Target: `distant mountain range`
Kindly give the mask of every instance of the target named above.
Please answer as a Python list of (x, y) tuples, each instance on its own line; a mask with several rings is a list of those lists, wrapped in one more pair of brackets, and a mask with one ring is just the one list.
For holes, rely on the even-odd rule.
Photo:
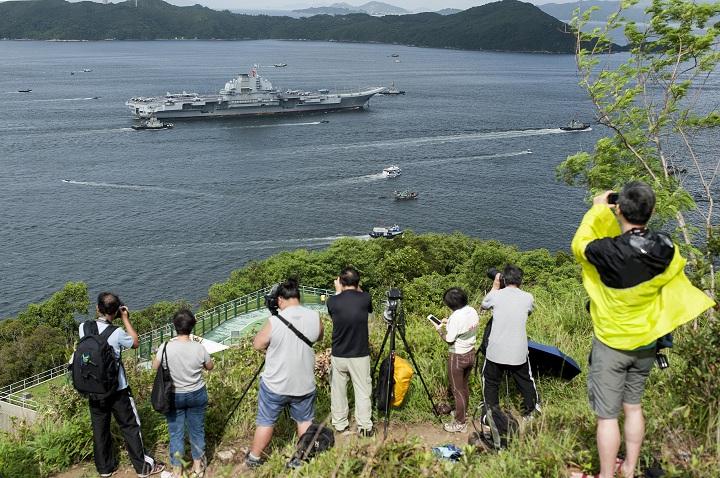
[(199, 5), (180, 7), (157, 0), (137, 0), (137, 8), (134, 0), (105, 4), (90, 2), (70, 3), (63, 0), (35, 0), (31, 1), (9, 1), (0, 3), (0, 38), (21, 39), (99, 40), (104, 39), (135, 40), (170, 39), (282, 39), (386, 43), (428, 47), (476, 50), (569, 53), (574, 51), (575, 42), (566, 25), (533, 5), (515, 0), (505, 0), (476, 7), (450, 15), (431, 13), (377, 17), (366, 14), (353, 14), (342, 16), (320, 15), (296, 19), (285, 17), (239, 15), (226, 11), (217, 11)]
[(355, 13), (363, 13), (374, 16), (398, 15), (408, 14), (412, 12), (386, 3), (376, 1), (372, 1), (362, 5), (354, 6), (344, 2), (340, 3), (335, 3), (326, 7), (316, 7), (294, 10), (294, 12), (309, 15), (317, 15), (321, 14), (332, 15), (345, 15)]

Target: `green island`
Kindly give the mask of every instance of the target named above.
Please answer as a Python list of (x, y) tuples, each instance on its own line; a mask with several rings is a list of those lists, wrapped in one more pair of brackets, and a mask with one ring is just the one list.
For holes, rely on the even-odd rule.
[(143, 0), (114, 3), (103, 4), (91, 2), (70, 3), (63, 0), (29, 0), (0, 2), (0, 38), (50, 40), (99, 40), (210, 39), (243, 40), (274, 39), (386, 43), (440, 48), (532, 52), (574, 53), (575, 40), (568, 26), (531, 4), (513, 0), (505, 0), (476, 7), (451, 15), (432, 13), (375, 17), (365, 14), (354, 14), (338, 16), (320, 15), (304, 18), (241, 15), (200, 6), (178, 7), (159, 0)]

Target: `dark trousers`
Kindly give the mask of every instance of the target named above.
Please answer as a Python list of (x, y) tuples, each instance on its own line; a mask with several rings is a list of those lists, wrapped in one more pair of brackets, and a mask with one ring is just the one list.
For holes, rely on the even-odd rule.
[(459, 423), (465, 423), (466, 419), (466, 413), (469, 401), (469, 379), (475, 359), (475, 351), (473, 350), (463, 354), (449, 353), (448, 364), (448, 373), (451, 391), (455, 402), (455, 421)]
[(519, 365), (515, 365), (499, 364), (486, 359), (483, 366), (483, 391), (485, 404), (489, 407), (499, 407), (499, 390), (503, 376), (506, 372), (510, 374), (523, 398), (523, 415), (527, 415), (533, 412), (538, 404), (539, 398), (529, 362)]
[(154, 459), (145, 453), (141, 434), (140, 421), (130, 389), (126, 388), (103, 400), (89, 400), (89, 406), (93, 431), (94, 447), (94, 458), (97, 471), (101, 474), (114, 472), (119, 465), (118, 458), (113, 452), (111, 430), (111, 414), (115, 417), (123, 435), (128, 453), (135, 470), (139, 474), (149, 473), (154, 467)]

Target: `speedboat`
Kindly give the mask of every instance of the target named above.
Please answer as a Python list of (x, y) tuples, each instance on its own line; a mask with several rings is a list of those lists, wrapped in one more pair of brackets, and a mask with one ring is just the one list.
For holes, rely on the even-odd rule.
[(322, 124), (326, 124), (330, 122), (329, 120), (321, 120), (320, 123)]
[(81, 70), (86, 73), (94, 71), (91, 69), (84, 68), (84, 69)]
[(590, 128), (590, 124), (583, 123), (574, 119), (566, 126), (561, 126), (560, 129), (564, 131), (579, 131), (586, 130)]
[(368, 235), (372, 238), (380, 238), (382, 237), (390, 239), (403, 234), (403, 231), (397, 224), (389, 227), (374, 227)]
[(32, 91), (32, 89), (22, 89), (17, 91), (20, 93), (28, 93)]
[(137, 130), (156, 130), (173, 128), (174, 124), (172, 123), (167, 123), (159, 121), (156, 117), (152, 117), (147, 120), (131, 126), (132, 129)]
[(406, 200), (412, 200), (417, 199), (418, 195), (418, 193), (414, 191), (404, 190), (406, 191), (394, 191), (394, 196), (395, 200), (401, 201)]
[(395, 53), (394, 53), (390, 55), (392, 56), (390, 57), (396, 58), (400, 56), (399, 54)]
[(400, 176), (402, 172), (401, 168), (396, 165), (393, 165), (383, 169), (383, 176), (387, 178), (394, 178)]
[(286, 67), (287, 65), (287, 63), (278, 63), (273, 65), (275, 66), (273, 67), (279, 68)]

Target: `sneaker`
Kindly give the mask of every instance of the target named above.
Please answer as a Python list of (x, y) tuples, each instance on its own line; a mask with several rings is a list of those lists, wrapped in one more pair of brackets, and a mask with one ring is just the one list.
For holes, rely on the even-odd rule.
[(165, 464), (156, 462), (152, 469), (149, 472), (145, 473), (138, 473), (137, 477), (142, 478), (146, 478), (152, 475), (159, 474), (165, 469)]
[(455, 421), (452, 421), (454, 422), (444, 424), (444, 430), (451, 433), (463, 433), (467, 432), (467, 423), (459, 423)]
[(253, 456), (250, 452), (246, 456), (245, 461), (245, 465), (249, 468), (256, 468), (260, 466), (264, 463), (264, 459)]
[(375, 435), (375, 431), (373, 427), (369, 429), (359, 429), (358, 431), (360, 436), (364, 438), (367, 438), (372, 437)]
[(107, 473), (101, 473), (98, 475), (102, 478), (108, 478), (114, 475), (117, 471), (118, 470), (114, 470), (114, 471)]

